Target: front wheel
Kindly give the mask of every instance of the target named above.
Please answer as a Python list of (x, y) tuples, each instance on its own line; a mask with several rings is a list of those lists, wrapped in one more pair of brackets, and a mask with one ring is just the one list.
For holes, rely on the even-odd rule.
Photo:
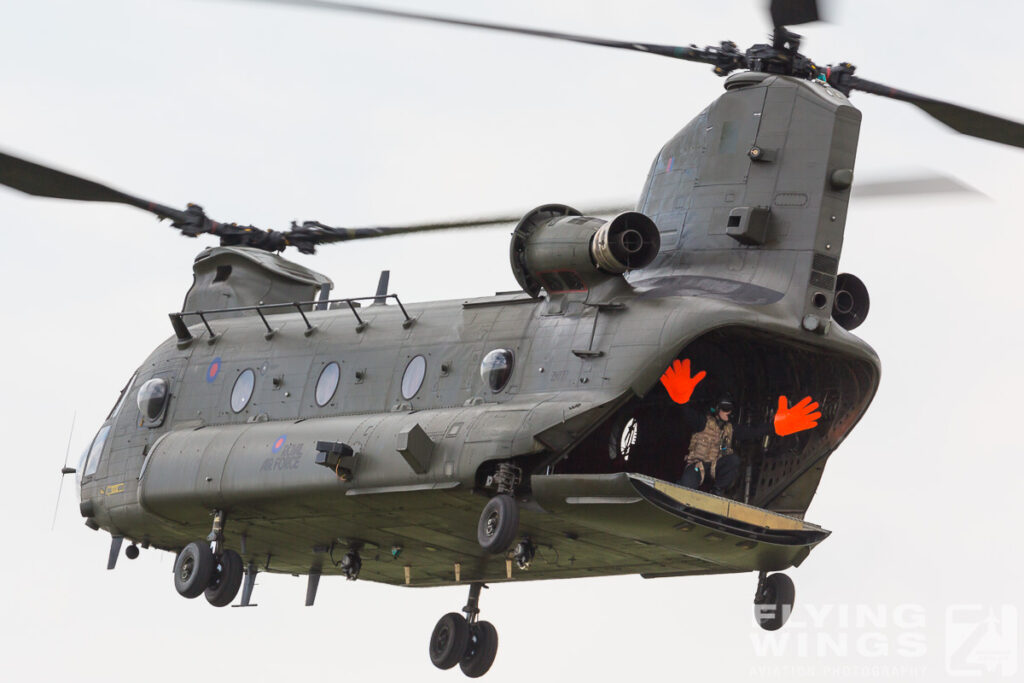
[(217, 562), (208, 544), (194, 542), (187, 545), (177, 556), (174, 567), (174, 582), (177, 592), (184, 597), (189, 599), (196, 598), (204, 592), (210, 583)]
[(519, 514), (518, 505), (512, 496), (505, 494), (499, 494), (490, 499), (482, 512), (478, 525), (478, 541), (481, 547), (489, 553), (498, 554), (506, 551), (515, 539), (518, 532), (519, 522)]

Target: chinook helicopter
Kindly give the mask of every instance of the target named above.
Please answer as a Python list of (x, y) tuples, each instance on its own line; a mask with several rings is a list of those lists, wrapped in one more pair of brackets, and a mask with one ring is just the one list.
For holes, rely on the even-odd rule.
[[(217, 584), (205, 586), (222, 601), (238, 574), (235, 554), (253, 570), (356, 574), (359, 578), (420, 585), (614, 573), (680, 574), (743, 570), (770, 572), (795, 563), (826, 533), (800, 521), (826, 459), (861, 415), (877, 383), (877, 362), (868, 348), (830, 322), (865, 314), (864, 301), (852, 287), (816, 286), (835, 274), (829, 261), (816, 262), (819, 236), (822, 250), (838, 258), (846, 196), (836, 169), (853, 169), (852, 151), (807, 150), (807, 129), (855, 137), (855, 113), (832, 86), (756, 71), (738, 75), (702, 121), (724, 133), (737, 110), (763, 114), (758, 131), (732, 126), (738, 152), (724, 153), (720, 139), (686, 158), (699, 126), (691, 126), (659, 159), (639, 207), (659, 229), (656, 234), (639, 213), (604, 221), (585, 220), (566, 207), (541, 207), (516, 228), (513, 267), (526, 294), (409, 307), (382, 291), (366, 300), (324, 298), (326, 279), (258, 249), (257, 241), (276, 235), (211, 223), (197, 210), (155, 209), (183, 227), (220, 234), (224, 244), (197, 259), (195, 283), (174, 321), (175, 336), (146, 362), (110, 418), (109, 429), (80, 469), (86, 518), (120, 537), (170, 550), (194, 545), (193, 569), (209, 563), (201, 539), (214, 532)], [(768, 398), (813, 396), (822, 406), (820, 425), (747, 453), (752, 475), (725, 497), (674, 488), (681, 461), (679, 449), (665, 454), (664, 443), (686, 444), (687, 434), (677, 431), (679, 407), (659, 378), (684, 359), (706, 374), (694, 403), (731, 387), (743, 421)], [(516, 545), (489, 558), (475, 543), (487, 495), (506, 502), (494, 523), (520, 511)], [(7, 157), (4, 166), (43, 180), (36, 193), (86, 194), (81, 184)], [(782, 129), (767, 127), (769, 94), (794, 107), (780, 121), (804, 131), (800, 146)], [(282, 238), (293, 244), (316, 245), (341, 234), (313, 224)], [(831, 172), (786, 180), (791, 199), (774, 191), (794, 154), (803, 167)], [(574, 546), (574, 566), (549, 565), (529, 550)], [(757, 162), (741, 146), (752, 136), (759, 149), (778, 156)], [(398, 554), (388, 565), (366, 560), (368, 548)], [(616, 556), (622, 537), (650, 544)], [(461, 642), (461, 621), (448, 618), (449, 643)], [(321, 379), (336, 392), (320, 406)], [(693, 203), (683, 211), (674, 204), (681, 195)]]

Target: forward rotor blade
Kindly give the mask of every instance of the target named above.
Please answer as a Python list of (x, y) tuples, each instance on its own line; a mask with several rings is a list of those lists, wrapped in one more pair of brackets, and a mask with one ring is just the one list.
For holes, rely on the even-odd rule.
[(146, 210), (159, 216), (180, 220), (184, 215), (181, 211), (139, 198), (90, 180), (0, 152), (0, 183), (25, 193), (36, 196), (85, 201), (120, 203)]
[(849, 88), (911, 103), (942, 123), (963, 134), (987, 140), (1024, 148), (1024, 124), (955, 104), (911, 93), (854, 76), (849, 79)]
[(237, 245), (252, 246), (271, 251), (282, 251), (287, 245), (279, 232), (262, 230), (251, 226), (241, 226), (213, 221), (206, 216), (201, 207), (191, 204), (183, 211), (152, 202), (114, 189), (100, 183), (0, 152), (0, 183), (30, 195), (61, 199), (126, 204), (171, 220), (173, 226), (189, 237), (195, 237), (201, 234), (212, 234), (221, 238), (222, 245)]
[(459, 19), (448, 17), (324, 0), (250, 0), (264, 3), (307, 7), (423, 21), (456, 26), (485, 29), (620, 49), (651, 53), (674, 58), (713, 64), (718, 64), (720, 60), (716, 53), (698, 48), (623, 41), (508, 25)]

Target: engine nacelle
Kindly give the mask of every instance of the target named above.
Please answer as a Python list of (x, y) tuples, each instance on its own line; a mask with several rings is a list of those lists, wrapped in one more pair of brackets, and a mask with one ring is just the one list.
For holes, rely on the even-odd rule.
[(566, 205), (548, 204), (537, 208), (525, 215), (514, 231), (510, 247), (511, 268), (520, 286), (533, 297), (538, 297), (542, 287), (549, 293), (587, 290), (599, 283), (618, 276), (629, 270), (645, 267), (654, 259), (660, 249), (660, 234), (653, 220), (638, 212), (625, 212), (608, 221), (598, 218), (582, 216), (580, 212)]

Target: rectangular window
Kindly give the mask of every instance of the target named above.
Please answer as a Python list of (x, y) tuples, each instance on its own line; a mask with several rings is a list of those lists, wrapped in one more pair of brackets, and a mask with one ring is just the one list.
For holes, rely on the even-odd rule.
[(90, 449), (85, 467), (84, 476), (91, 476), (96, 472), (106, 440), (112, 426), (108, 424), (101, 428), (94, 440)]

